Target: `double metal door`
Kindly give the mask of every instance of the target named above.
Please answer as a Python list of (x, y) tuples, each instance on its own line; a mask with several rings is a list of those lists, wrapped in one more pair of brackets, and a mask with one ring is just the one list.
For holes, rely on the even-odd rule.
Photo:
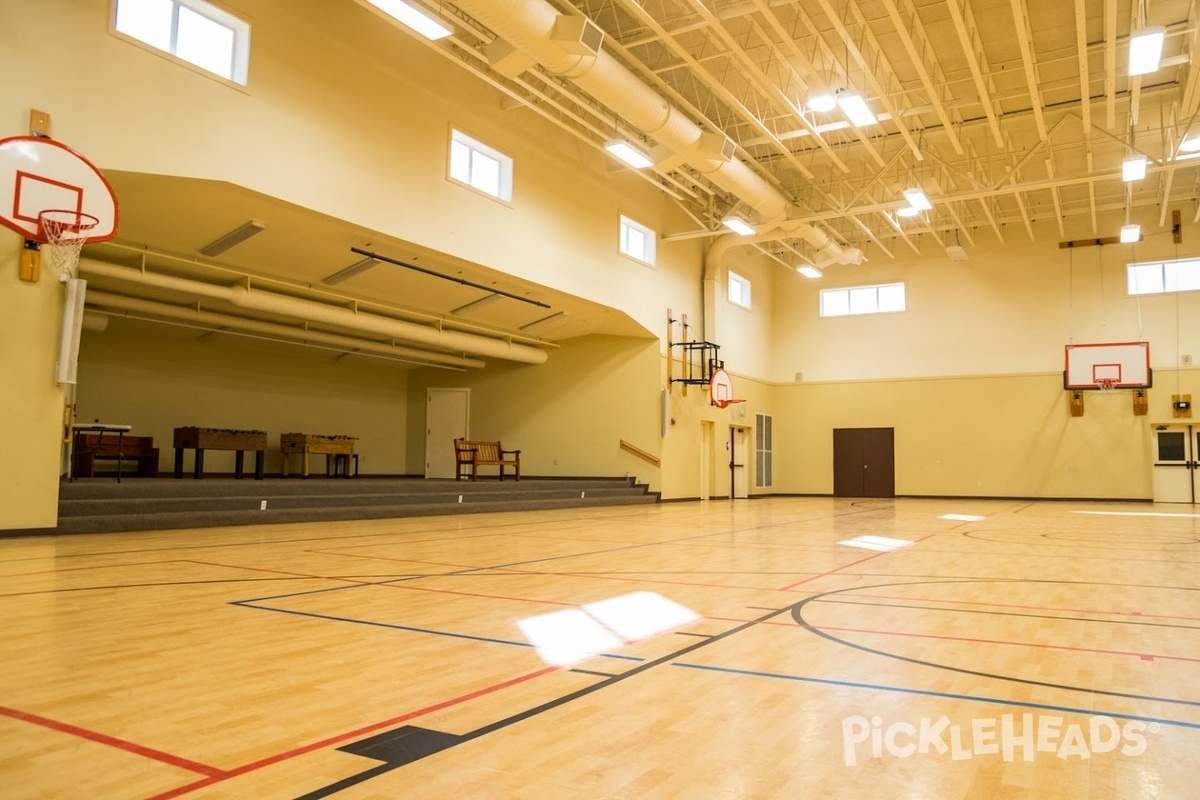
[(1200, 498), (1200, 426), (1188, 425), (1159, 425), (1155, 427), (1153, 442), (1153, 493), (1155, 502), (1172, 503), (1196, 503)]

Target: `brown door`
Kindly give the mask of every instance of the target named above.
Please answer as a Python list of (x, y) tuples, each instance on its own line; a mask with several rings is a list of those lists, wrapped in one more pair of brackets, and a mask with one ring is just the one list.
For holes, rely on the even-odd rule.
[(894, 428), (857, 428), (853, 429), (834, 429), (834, 495), (841, 497), (895, 497)]

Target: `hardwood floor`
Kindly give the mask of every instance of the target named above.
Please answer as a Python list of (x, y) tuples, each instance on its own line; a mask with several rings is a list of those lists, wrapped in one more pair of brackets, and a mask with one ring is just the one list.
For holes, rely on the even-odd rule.
[(889, 798), (1194, 798), (1200, 781), (1200, 511), (1195, 506), (928, 499), (771, 498), (759, 500), (0, 540), (3, 683), (0, 687), (0, 774), (5, 798)]

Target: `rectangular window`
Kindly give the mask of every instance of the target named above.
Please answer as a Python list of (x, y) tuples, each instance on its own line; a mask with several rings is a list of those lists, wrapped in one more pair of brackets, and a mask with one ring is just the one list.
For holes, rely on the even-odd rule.
[(903, 312), (906, 307), (904, 283), (889, 284), (864, 286), (822, 290), (820, 294), (820, 316), (827, 317), (896, 312)]
[(203, 0), (115, 0), (114, 30), (149, 46), (172, 55), (192, 65), (225, 79), (247, 85), (250, 31), (249, 24)]
[(1133, 263), (1127, 264), (1128, 294), (1133, 295), (1172, 293), (1191, 291), (1200, 291), (1200, 259), (1192, 258), (1153, 262)]
[(773, 486), (772, 471), (772, 453), (773, 449), (772, 440), (772, 417), (768, 415), (756, 414), (756, 464), (755, 483), (756, 487), (769, 487)]
[(513, 162), (512, 158), (456, 130), (452, 130), (449, 161), (449, 178), (507, 203), (512, 201)]
[(656, 233), (647, 227), (623, 215), (620, 218), (620, 252), (643, 263), (653, 266), (656, 262)]
[(734, 304), (747, 309), (751, 308), (751, 284), (747, 279), (729, 270), (728, 275), (728, 299), (730, 303)]

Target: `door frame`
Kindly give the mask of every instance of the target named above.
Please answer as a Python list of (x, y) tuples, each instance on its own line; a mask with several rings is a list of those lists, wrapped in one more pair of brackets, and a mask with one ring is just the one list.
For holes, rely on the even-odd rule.
[[(470, 438), (469, 422), (470, 416), (470, 388), (453, 387), (453, 388), (426, 388), (425, 425), (426, 429), (424, 459), (425, 466), (424, 475), (425, 479), (454, 477), (455, 467), (452, 444), (454, 438)], [(435, 400), (449, 397), (456, 395), (463, 395), (463, 417), (460, 424), (439, 425), (436, 432), (433, 426), (442, 420), (441, 415), (432, 421), (431, 407)]]
[[(1157, 423), (1153, 425), (1151, 441), (1151, 460), (1153, 503), (1183, 503), (1195, 505), (1200, 499), (1200, 425), (1182, 421), (1169, 423)], [(1164, 462), (1160, 460), (1159, 436), (1164, 433), (1182, 433), (1184, 438), (1183, 459)]]

